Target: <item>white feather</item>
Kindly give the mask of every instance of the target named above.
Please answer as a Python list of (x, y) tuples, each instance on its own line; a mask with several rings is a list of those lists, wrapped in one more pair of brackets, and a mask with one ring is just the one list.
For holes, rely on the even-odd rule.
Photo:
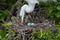
[[(39, 2), (43, 1), (41, 2), (45, 2), (49, 1), (49, 0), (24, 0), (28, 3), (28, 5), (26, 4), (21, 7), (20, 15), (22, 23), (24, 18), (25, 13), (31, 13), (34, 9), (36, 3), (40, 4), (39, 3)], [(56, 2), (58, 0), (50, 0), (50, 1), (52, 1)]]

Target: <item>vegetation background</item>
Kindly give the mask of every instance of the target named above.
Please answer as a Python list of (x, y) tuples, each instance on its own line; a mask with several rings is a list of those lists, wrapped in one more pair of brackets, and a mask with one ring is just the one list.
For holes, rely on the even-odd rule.
[[(37, 34), (35, 30), (33, 30), (32, 35), (32, 39), (30, 40), (60, 40), (60, 0), (56, 0), (59, 1), (57, 3), (51, 2), (53, 3), (48, 2), (44, 3), (45, 2), (40, 2), (40, 6), (42, 6), (47, 7), (46, 14), (46, 18), (50, 20), (54, 20), (55, 21), (56, 31), (56, 33), (55, 31), (53, 36), (51, 30), (49, 30), (49, 29), (44, 32), (43, 32), (41, 28), (39, 32), (38, 30)], [(3, 28), (7, 27), (12, 27), (10, 25), (12, 24), (10, 22), (6, 22), (7, 16), (8, 16), (10, 11), (12, 7), (17, 1), (18, 0), (0, 0), (0, 40), (8, 40), (8, 36), (10, 35), (13, 39), (15, 34), (10, 28), (9, 30), (10, 34), (9, 35), (7, 34), (7, 30)], [(26, 3), (24, 2), (19, 4), (21, 5), (19, 6), (21, 6)], [(19, 40), (19, 38), (16, 39)], [(3, 26), (4, 26), (5, 27), (3, 27)]]

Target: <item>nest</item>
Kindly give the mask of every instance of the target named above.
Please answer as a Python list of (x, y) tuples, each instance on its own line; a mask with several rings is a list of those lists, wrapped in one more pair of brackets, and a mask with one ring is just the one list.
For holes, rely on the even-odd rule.
[[(21, 40), (31, 40), (31, 39), (32, 33), (31, 35), (32, 31), (32, 30), (36, 29), (34, 30), (39, 31), (41, 27), (43, 30), (44, 31), (48, 29), (52, 29), (50, 30), (55, 31), (55, 26), (54, 22), (50, 21), (45, 18), (47, 16), (45, 14), (47, 13), (45, 12), (46, 10), (45, 6), (44, 8), (39, 8), (41, 9), (37, 8), (40, 10), (34, 10), (34, 12), (32, 12), (32, 13), (25, 16), (24, 25), (22, 25), (20, 24), (20, 20), (17, 18), (16, 17), (14, 21), (11, 22), (13, 23), (12, 30), (17, 33), (19, 33), (17, 35), (19, 36)], [(29, 22), (34, 22), (36, 24), (33, 26), (29, 26), (25, 25)], [(27, 17), (28, 15), (28, 19)]]
[[(11, 16), (16, 16), (16, 14), (19, 14), (16, 12), (17, 10), (20, 11), (20, 10), (18, 10), (20, 8), (18, 6), (19, 3), (21, 0), (17, 1), (15, 5), (14, 4), (7, 18), (7, 21), (9, 21), (10, 20), (11, 22), (12, 22), (12, 28), (11, 28), (15, 33), (17, 33), (17, 36), (15, 37), (15, 39), (12, 40), (16, 40), (17, 36), (20, 38), (20, 40), (31, 40), (31, 36), (33, 35), (31, 34), (34, 29), (37, 31), (39, 31), (42, 27), (43, 31), (47, 30), (47, 29), (51, 29), (52, 31), (55, 31), (55, 23), (53, 21), (50, 21), (46, 19), (46, 10), (47, 8), (46, 7), (36, 7), (36, 9), (34, 10), (35, 11), (29, 14), (28, 14), (26, 12), (25, 19), (24, 19), (24, 25), (22, 25), (20, 24), (20, 19), (19, 18), (15, 17), (15, 20), (14, 21), (11, 21), (10, 17), (11, 18)], [(27, 23), (35, 23), (35, 25), (32, 26), (27, 26)], [(18, 16), (18, 15), (17, 15)], [(9, 39), (10, 40), (10, 39)]]

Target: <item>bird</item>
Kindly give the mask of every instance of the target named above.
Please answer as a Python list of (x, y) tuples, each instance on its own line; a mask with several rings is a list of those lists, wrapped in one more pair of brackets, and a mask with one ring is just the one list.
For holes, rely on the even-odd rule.
[(39, 1), (37, 0), (25, 0), (28, 4), (23, 5), (21, 8), (20, 15), (19, 15), (21, 18), (21, 24), (23, 24), (24, 17), (25, 13), (29, 13), (33, 12), (34, 8), (35, 8), (35, 4), (39, 4)]
[[(35, 5), (35, 4), (39, 4), (40, 1), (45, 2), (50, 1), (48, 0), (25, 0), (28, 4), (23, 5), (21, 8), (19, 15), (21, 19), (21, 24), (23, 24), (23, 20), (24, 20), (25, 13), (30, 13), (34, 11)], [(56, 0), (49, 0), (52, 1), (56, 2)]]

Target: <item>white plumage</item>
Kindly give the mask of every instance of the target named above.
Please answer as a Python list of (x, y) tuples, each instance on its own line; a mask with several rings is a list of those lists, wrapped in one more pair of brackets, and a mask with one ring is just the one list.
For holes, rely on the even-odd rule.
[(21, 23), (23, 23), (23, 21), (25, 13), (31, 13), (34, 9), (36, 3), (39, 3), (38, 0), (25, 0), (28, 4), (29, 5), (26, 4), (21, 7), (20, 15), (21, 19)]
[[(49, 1), (49, 0), (25, 0), (28, 3), (28, 5), (26, 4), (21, 7), (20, 16), (21, 17), (21, 23), (23, 24), (24, 17), (25, 13), (31, 13), (34, 10), (35, 5), (37, 3), (39, 4), (39, 1), (46, 2)], [(52, 0), (52, 1), (56, 2), (57, 0)], [(51, 0), (50, 0), (51, 1)]]

